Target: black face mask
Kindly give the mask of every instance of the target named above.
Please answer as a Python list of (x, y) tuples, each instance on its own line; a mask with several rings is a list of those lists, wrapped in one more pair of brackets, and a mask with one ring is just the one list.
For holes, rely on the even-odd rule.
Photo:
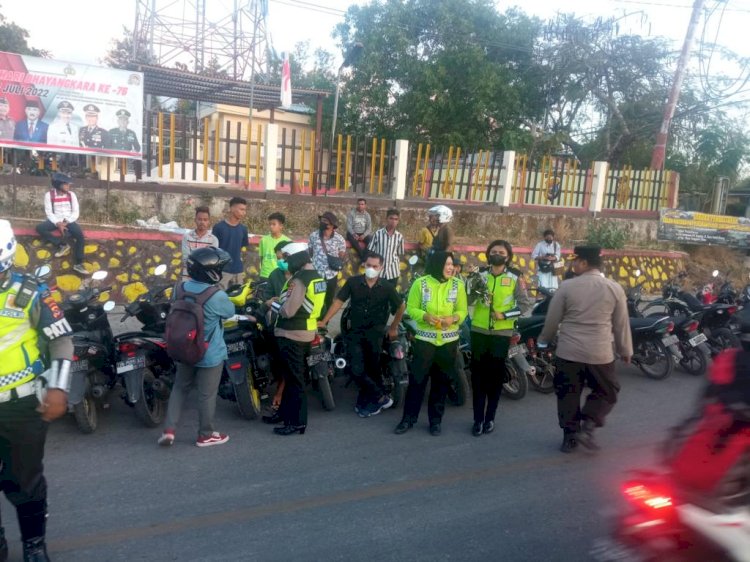
[(489, 256), (489, 261), (490, 265), (497, 266), (505, 265), (507, 261), (507, 257), (505, 256), (500, 255), (496, 254), (493, 254)]
[(328, 229), (328, 224), (324, 223), (320, 223), (319, 226), (319, 230), (321, 233), (324, 232)]

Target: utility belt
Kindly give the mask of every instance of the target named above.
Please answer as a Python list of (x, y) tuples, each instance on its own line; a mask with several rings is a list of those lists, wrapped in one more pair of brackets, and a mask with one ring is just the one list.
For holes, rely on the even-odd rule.
[(0, 403), (10, 402), (9, 401), (27, 397), (32, 395), (36, 395), (41, 398), (41, 394), (44, 388), (42, 378), (38, 377), (30, 381), (6, 391), (0, 392)]
[(459, 338), (460, 332), (458, 331), (441, 332), (421, 330), (417, 329), (415, 335), (425, 340), (435, 341), (439, 339), (447, 342)]

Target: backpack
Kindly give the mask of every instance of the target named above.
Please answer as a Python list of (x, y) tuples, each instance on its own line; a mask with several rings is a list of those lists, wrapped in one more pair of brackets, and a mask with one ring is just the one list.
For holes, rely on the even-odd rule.
[(205, 340), (204, 325), (204, 306), (207, 301), (220, 290), (220, 286), (213, 286), (200, 293), (189, 292), (184, 289), (184, 283), (180, 283), (176, 288), (175, 297), (166, 320), (165, 338), (167, 354), (174, 360), (189, 365), (194, 365), (201, 361), (205, 355), (208, 345)]

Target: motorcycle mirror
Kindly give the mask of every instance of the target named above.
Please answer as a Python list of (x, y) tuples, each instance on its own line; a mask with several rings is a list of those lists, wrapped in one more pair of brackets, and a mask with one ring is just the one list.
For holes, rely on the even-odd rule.
[(154, 273), (155, 276), (161, 276), (165, 274), (167, 270), (167, 268), (166, 264), (161, 264), (155, 268)]
[(412, 266), (416, 265), (418, 261), (418, 256), (416, 255), (412, 255), (408, 260), (408, 264)]
[(712, 274), (712, 278), (713, 277), (715, 278), (719, 276), (719, 271), (717, 270), (713, 270)]
[(92, 280), (99, 281), (103, 280), (104, 279), (108, 276), (108, 272), (103, 270), (95, 271), (92, 275)]
[(34, 276), (37, 280), (42, 281), (47, 280), (50, 276), (52, 271), (50, 266), (45, 264), (36, 268), (34, 271)]
[(103, 304), (103, 310), (106, 312), (111, 312), (115, 307), (115, 302), (111, 300), (108, 301)]

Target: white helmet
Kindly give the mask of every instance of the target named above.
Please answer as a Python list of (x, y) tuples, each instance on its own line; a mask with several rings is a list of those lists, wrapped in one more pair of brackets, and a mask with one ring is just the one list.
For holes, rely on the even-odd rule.
[(440, 224), (446, 224), (452, 221), (453, 213), (451, 209), (444, 205), (438, 205), (433, 207), (428, 210), (428, 215), (436, 215)]
[(0, 273), (4, 272), (11, 268), (14, 262), (14, 258), (16, 253), (17, 243), (10, 222), (0, 218)]
[(303, 242), (294, 242), (285, 245), (281, 250), (282, 254), (286, 256), (290, 256), (302, 252), (308, 252), (308, 244)]

